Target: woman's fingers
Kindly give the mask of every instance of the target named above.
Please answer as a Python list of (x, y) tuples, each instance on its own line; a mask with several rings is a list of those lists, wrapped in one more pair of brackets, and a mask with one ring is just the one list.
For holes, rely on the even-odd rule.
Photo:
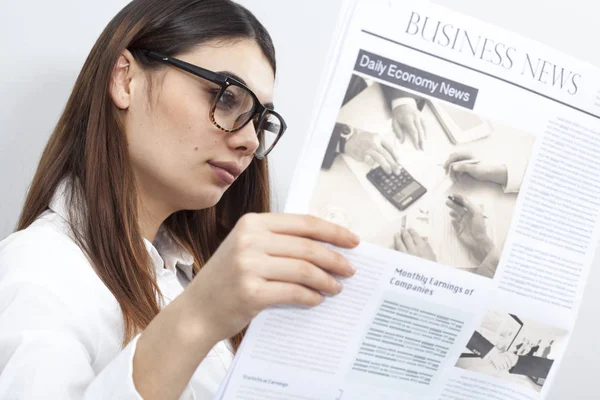
[(313, 307), (322, 303), (325, 298), (323, 294), (302, 285), (291, 283), (274, 281), (265, 283), (261, 291), (261, 296), (259, 300), (259, 304), (262, 309), (275, 305), (301, 305), (309, 307)]
[(342, 284), (330, 274), (312, 263), (303, 260), (277, 257), (272, 257), (263, 268), (263, 278), (271, 281), (275, 281), (299, 284), (307, 287), (318, 292), (322, 292), (334, 295), (339, 294), (342, 289)]
[(348, 277), (353, 275), (355, 271), (348, 260), (338, 253), (313, 240), (286, 235), (274, 235), (267, 238), (268, 242), (265, 245), (265, 249), (268, 254), (273, 257), (281, 257), (305, 261), (327, 271), (332, 274)]
[(283, 214), (274, 214), (262, 214), (259, 216), (248, 217), (244, 223), (262, 225), (272, 232), (282, 234), (307, 238), (345, 248), (352, 248), (357, 246), (360, 241), (359, 237), (346, 228), (317, 217), (309, 215)]

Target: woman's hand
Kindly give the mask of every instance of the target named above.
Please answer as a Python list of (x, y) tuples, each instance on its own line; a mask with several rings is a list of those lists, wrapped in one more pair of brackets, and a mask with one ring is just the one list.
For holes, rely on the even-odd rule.
[(443, 166), (454, 182), (459, 182), (467, 177), (480, 181), (488, 181), (499, 185), (506, 186), (508, 177), (506, 165), (487, 163), (489, 162), (477, 161), (470, 152), (461, 151), (451, 154)]
[(327, 243), (346, 248), (358, 246), (358, 239), (346, 229), (315, 217), (283, 214), (248, 214), (241, 218), (228, 236), (186, 289), (153, 319), (139, 338), (133, 360), (133, 378), (135, 386), (144, 399), (178, 399), (197, 367), (217, 342), (231, 337), (244, 329), (259, 312), (270, 306), (278, 304), (296, 304), (314, 307), (323, 301), (323, 293), (336, 294), (342, 289), (334, 275), (351, 276), (355, 272), (346, 259), (323, 245)]
[(395, 249), (402, 252), (433, 261), (436, 261), (436, 256), (427, 239), (422, 237), (413, 229), (408, 229), (396, 234), (394, 238)]
[(215, 342), (232, 336), (241, 331), (262, 310), (277, 304), (295, 304), (311, 307), (320, 304), (324, 298), (323, 293), (333, 295), (339, 294), (343, 287), (334, 276), (351, 277), (355, 270), (343, 256), (323, 245), (327, 243), (344, 248), (354, 248), (360, 240), (345, 228), (312, 216), (281, 214), (247, 214), (241, 218), (232, 231), (182, 295), (186, 295), (188, 308), (192, 320), (198, 321), (198, 328), (203, 330), (202, 336), (206, 337), (207, 329)]
[(356, 129), (355, 133), (350, 137), (345, 145), (345, 153), (360, 162), (364, 162), (371, 166), (377, 163), (383, 169), (386, 174), (399, 174), (401, 170), (398, 157), (391, 144), (381, 139), (379, 134)]

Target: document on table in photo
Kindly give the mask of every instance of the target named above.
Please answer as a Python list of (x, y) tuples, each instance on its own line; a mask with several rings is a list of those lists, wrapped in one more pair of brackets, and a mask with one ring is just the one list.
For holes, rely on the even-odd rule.
[[(411, 229), (428, 241), (434, 251), (438, 263), (461, 269), (472, 270), (479, 268), (479, 263), (467, 245), (469, 238), (460, 239), (464, 236), (469, 236), (470, 222), (461, 224), (450, 215), (452, 210), (444, 204), (449, 200), (444, 192), (439, 192), (429, 208), (421, 207), (412, 210), (403, 217), (401, 229)], [(488, 237), (495, 238), (494, 228), (495, 222), (494, 214), (486, 210), (492, 210), (492, 203), (486, 197), (471, 197), (470, 201), (480, 210)]]
[(487, 121), (473, 113), (463, 110), (458, 107), (437, 100), (433, 100), (428, 103), (446, 133), (452, 144), (461, 144), (475, 141), (490, 136), (491, 128)]

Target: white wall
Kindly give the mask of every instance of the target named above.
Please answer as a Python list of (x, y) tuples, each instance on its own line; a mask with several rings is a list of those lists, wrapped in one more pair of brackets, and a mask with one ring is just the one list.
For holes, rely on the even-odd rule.
[[(90, 47), (107, 22), (128, 1), (122, 0), (84, 1), (80, 0), (42, 0), (20, 1), (0, 0), (0, 119), (0, 240), (13, 229), (27, 186), (32, 176), (42, 148), (63, 106), (78, 72)], [(273, 155), (273, 171), (278, 204), (284, 204), (292, 170), (309, 123), (310, 104), (315, 95), (322, 63), (327, 52), (332, 29), (330, 24), (343, 0), (239, 0), (257, 14), (273, 35), (278, 50), (279, 72), (276, 96), (277, 107), (286, 116), (290, 129)], [(497, 0), (493, 2), (477, 0), (434, 0), (443, 4), (549, 44), (565, 52), (600, 66), (600, 53), (593, 48), (596, 38), (600, 37), (600, 27), (597, 23), (593, 3), (586, 0)], [(580, 317), (558, 379), (549, 400), (567, 399), (590, 400), (598, 398), (595, 392), (596, 360), (600, 358), (600, 348), (596, 340), (600, 300), (600, 272), (594, 271), (591, 276)]]

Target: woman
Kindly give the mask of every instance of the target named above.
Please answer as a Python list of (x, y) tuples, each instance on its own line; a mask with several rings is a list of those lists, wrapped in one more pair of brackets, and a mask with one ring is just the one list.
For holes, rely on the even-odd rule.
[(274, 304), (318, 305), (326, 294), (339, 294), (342, 286), (334, 276), (351, 276), (354, 271), (346, 259), (321, 243), (348, 248), (358, 245), (358, 238), (341, 227), (306, 216), (270, 214), (267, 162), (265, 158), (284, 132), (286, 123), (272, 108), (276, 56), (269, 35), (250, 12), (229, 0), (134, 0), (111, 21), (91, 51), (63, 113), (44, 152), (25, 203), (18, 230), (0, 244), (0, 399), (212, 399), (248, 324), (257, 313)]

